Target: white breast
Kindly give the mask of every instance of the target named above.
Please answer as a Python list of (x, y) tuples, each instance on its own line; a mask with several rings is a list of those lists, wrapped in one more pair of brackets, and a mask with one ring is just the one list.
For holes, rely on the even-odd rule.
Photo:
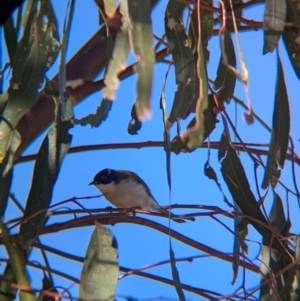
[(143, 185), (126, 181), (116, 184), (113, 182), (109, 184), (101, 184), (95, 185), (103, 194), (107, 200), (115, 206), (119, 208), (126, 208), (139, 207), (145, 210), (151, 211), (152, 210), (158, 210), (160, 207), (152, 197), (148, 195)]

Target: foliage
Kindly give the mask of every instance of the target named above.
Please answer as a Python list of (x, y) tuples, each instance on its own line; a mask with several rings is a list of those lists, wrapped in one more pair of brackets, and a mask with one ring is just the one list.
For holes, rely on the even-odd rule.
[[(7, 301), (16, 300), (37, 300), (34, 294), (39, 293), (42, 300), (73, 299), (53, 278), (56, 273), (79, 285), (78, 297), (82, 300), (114, 300), (119, 270), (126, 275), (135, 274), (174, 286), (180, 300), (185, 300), (185, 290), (207, 299), (248, 300), (299, 300), (299, 246), (299, 236), (290, 232), (294, 222), (284, 211), (291, 211), (288, 196), (293, 195), (299, 202), (296, 173), (300, 160), (295, 150), (291, 129), (291, 114), (284, 69), (278, 49), (279, 40), (282, 35), (286, 50), (296, 75), (299, 79), (299, 25), (300, 19), (299, 8), (293, 0), (240, 1), (165, 1), (164, 28), (164, 32), (159, 38), (154, 31), (152, 11), (158, 0), (95, 0), (95, 9), (99, 11), (100, 29), (66, 64), (65, 59), (75, 2), (71, 1), (66, 17), (61, 41), (58, 32), (58, 23), (51, 0), (28, 0), (18, 7), (15, 15), (0, 16), (7, 21), (2, 26), (12, 76), (4, 84), (7, 67), (2, 67), (0, 81), (0, 224), (1, 236), (0, 241), (5, 247), (8, 258), (1, 258), (5, 267), (0, 280), (0, 299)], [(151, 95), (156, 76), (154, 72), (154, 63), (165, 62), (168, 66), (160, 101), (163, 117), (163, 141), (155, 143), (165, 150), (168, 187), (171, 196), (171, 152), (180, 155), (193, 152), (199, 148), (207, 148), (209, 152), (203, 173), (214, 181), (224, 198), (226, 208), (200, 205), (180, 205), (176, 207), (195, 210), (182, 218), (197, 218), (206, 215), (226, 226), (214, 216), (219, 214), (234, 221), (234, 229), (230, 230), (234, 238), (233, 253), (229, 254), (209, 247), (167, 227), (136, 215), (143, 212), (136, 208), (125, 216), (123, 209), (87, 209), (78, 203), (79, 197), (51, 205), (53, 191), (68, 153), (93, 149), (93, 145), (70, 149), (72, 136), (69, 132), (72, 127), (88, 125), (98, 127), (110, 117), (118, 86), (126, 83), (121, 81), (135, 72), (137, 76), (135, 102), (130, 112), (119, 112), (129, 117), (128, 133), (132, 135), (142, 132), (144, 119), (151, 117)], [(248, 125), (256, 121), (266, 125), (253, 110), (250, 102), (248, 73), (239, 38), (241, 31), (260, 29), (264, 30), (263, 54), (277, 50), (277, 78), (272, 89), (275, 93), (272, 126), (269, 130), (270, 143), (268, 151), (260, 144), (251, 145), (244, 142), (229, 113), (232, 106), (239, 104), (246, 108), (245, 121)], [(159, 231), (170, 238), (169, 251), (172, 280), (137, 270), (118, 267), (118, 250), (115, 236), (102, 225), (112, 225), (126, 222), (146, 226)], [(262, 279), (257, 288), (249, 289), (244, 282), (242, 289), (230, 294), (193, 287), (183, 283), (177, 265), (178, 259), (172, 247), (171, 238), (219, 259), (233, 263), (233, 285), (238, 277), (239, 268), (259, 274)], [(54, 233), (86, 226), (95, 226), (84, 258), (60, 251), (58, 246), (48, 249), (41, 244), (40, 235)], [(35, 160), (33, 175), (26, 202), (20, 205), (13, 195), (11, 187), (15, 171), (15, 164)], [(48, 262), (47, 251), (83, 263), (81, 278), (77, 279), (65, 270), (55, 271)], [(72, 107), (103, 88), (103, 97), (97, 109), (91, 108), (89, 116), (79, 119), (74, 118)], [(253, 260), (249, 259), (248, 227), (252, 226), (261, 238), (259, 255)], [(266, 11), (262, 21), (254, 21), (243, 17), (245, 10), (262, 1)], [(170, 71), (174, 73), (177, 88), (168, 114), (165, 96), (166, 84)], [(43, 270), (42, 288), (33, 290), (26, 267), (32, 265)], [(36, 155), (26, 157), (21, 154), (51, 124)], [(217, 149), (223, 183), (219, 180), (210, 161), (210, 149)], [(233, 95), (238, 80), (244, 84), (248, 105)], [(32, 248), (43, 251), (45, 264), (36, 265), (30, 257)], [(218, 36), (220, 41), (220, 57), (209, 51), (211, 36)], [(254, 166), (254, 184), (244, 166), (242, 153), (247, 155)], [(50, 82), (45, 74), (54, 64), (60, 54), (59, 72)], [(281, 174), (287, 166), (286, 161), (291, 163), (291, 184), (281, 182)], [(215, 80), (209, 79), (208, 64), (213, 60), (219, 61)], [(22, 216), (12, 221), (9, 210), (11, 203), (22, 209)], [(218, 123), (224, 130), (218, 142), (209, 141)], [(261, 196), (256, 170), (260, 166), (264, 171), (261, 188), (267, 191)], [(271, 211), (267, 214), (264, 201), (269, 192), (274, 196)], [(57, 211), (70, 202), (80, 206), (80, 210)], [(66, 219), (60, 224), (52, 223), (52, 216), (65, 215)], [(287, 207), (278, 192), (279, 184), (285, 188)], [(132, 51), (137, 62), (126, 65), (128, 56)], [(136, 148), (154, 146), (155, 142), (135, 144)], [(185, 130), (181, 132), (181, 126), (188, 118), (189, 122)], [(172, 137), (172, 128), (177, 125), (176, 135)], [(75, 219), (66, 217), (71, 213), (75, 214)], [(236, 44), (232, 39), (233, 34), (238, 38)], [(94, 149), (108, 147), (102, 144)], [(153, 50), (153, 37), (157, 43)], [(102, 79), (95, 78), (102, 72)], [(252, 189), (255, 184), (257, 197)], [(152, 215), (164, 216), (161, 212)], [(267, 160), (260, 159), (263, 154)], [(3, 86), (9, 87), (3, 92)], [(120, 146), (126, 148), (126, 143)]]

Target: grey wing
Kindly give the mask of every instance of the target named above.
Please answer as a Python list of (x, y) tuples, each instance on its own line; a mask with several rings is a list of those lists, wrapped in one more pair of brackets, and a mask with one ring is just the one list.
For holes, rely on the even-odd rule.
[(133, 171), (118, 170), (119, 176), (118, 175), (119, 180), (133, 179), (135, 180), (137, 184), (142, 185), (145, 187), (146, 191), (157, 204), (158, 204), (151, 192), (150, 189), (143, 179), (139, 177), (136, 173), (132, 172)]

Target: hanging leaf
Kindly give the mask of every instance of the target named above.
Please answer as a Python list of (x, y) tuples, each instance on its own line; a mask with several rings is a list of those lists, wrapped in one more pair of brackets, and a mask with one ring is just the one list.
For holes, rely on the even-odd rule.
[(12, 17), (10, 16), (6, 21), (3, 26), (5, 41), (9, 58), (11, 66), (12, 64), (13, 66), (13, 61), (17, 46), (17, 41), (16, 30), (15, 30)]
[[(9, 233), (1, 217), (0, 222), (0, 227), (2, 242), (5, 247), (7, 254), (9, 258), (9, 262), (13, 276), (17, 284), (20, 286), (30, 287), (30, 283), (29, 276), (26, 270), (26, 263), (25, 263), (27, 259), (25, 254), (21, 250), (19, 245), (14, 242), (13, 237)], [(33, 292), (31, 291), (20, 290), (19, 297), (19, 301), (36, 301), (36, 299)]]
[(279, 241), (274, 235), (271, 230), (262, 225), (268, 225), (268, 223), (261, 211), (259, 206), (252, 192), (246, 175), (243, 167), (238, 156), (237, 155), (234, 148), (229, 139), (225, 131), (222, 133), (221, 143), (226, 144), (227, 153), (221, 162), (221, 172), (234, 201), (240, 208), (243, 214), (247, 215), (259, 221), (259, 223), (252, 219), (249, 219), (249, 223), (261, 234), (267, 243), (290, 259), (290, 255), (288, 249), (284, 248), (282, 244)]
[(105, 12), (104, 1), (102, 0), (94, 0), (96, 3), (98, 7), (99, 23), (99, 25), (101, 25), (105, 23), (105, 19), (107, 16)]
[[(235, 213), (234, 218), (234, 230), (235, 236), (234, 234), (233, 254), (233, 258), (232, 265), (234, 276), (233, 274), (233, 279), (231, 284), (234, 285), (238, 275), (238, 271), (240, 259), (239, 253), (241, 248), (245, 253), (248, 253), (248, 247), (246, 243), (245, 244), (245, 239), (248, 234), (248, 230), (247, 225), (242, 229), (238, 226), (246, 220), (239, 215)], [(235, 210), (242, 213), (241, 209), (239, 207), (235, 202), (234, 204)]]
[(286, 0), (266, 0), (263, 24), (264, 34), (264, 39), (263, 54), (267, 54), (269, 52), (273, 52), (276, 47), (277, 47), (280, 37), (283, 32), (285, 23), (286, 15)]
[[(11, 301), (15, 300), (17, 292), (17, 289), (11, 287), (9, 283), (9, 282), (2, 280), (0, 282), (0, 300), (3, 301)], [(10, 263), (7, 263), (7, 264), (2, 277), (11, 282), (14, 283), (16, 282)]]
[(171, 245), (170, 243), (169, 250), (170, 259), (172, 274), (173, 280), (179, 300), (184, 301), (186, 300), (184, 293), (182, 289), (182, 284), (181, 286), (180, 278), (176, 265), (176, 259)]
[(42, 3), (39, 14), (34, 4), (31, 8), (24, 32), (15, 52), (12, 69), (13, 70), (8, 91), (9, 97), (2, 116), (10, 123), (10, 127), (7, 122), (0, 121), (0, 132), (2, 132), (2, 142), (0, 145), (0, 163), (3, 159), (10, 134), (10, 128), (14, 128), (23, 115), (35, 102), (38, 96), (38, 91), (44, 79), (44, 74), (53, 62), (54, 56), (58, 50), (58, 44), (57, 40), (53, 38), (53, 28), (45, 20), (45, 11)]
[[(221, 55), (217, 72), (217, 76), (214, 82), (214, 89), (220, 89), (218, 95), (218, 100), (223, 101), (229, 102), (233, 96), (236, 82), (236, 77), (223, 63), (223, 55), (221, 52)], [(234, 48), (230, 32), (227, 30), (225, 30), (223, 36), (225, 53), (228, 61), (228, 64), (236, 69), (236, 57)]]
[[(261, 260), (262, 260), (262, 264), (261, 268), (265, 277), (261, 279), (261, 286), (260, 295), (262, 299), (269, 298), (274, 296), (274, 289), (269, 287), (271, 286), (267, 283), (265, 283), (266, 277), (270, 282), (274, 279), (273, 275), (281, 274), (281, 277), (277, 277), (275, 282), (273, 284), (277, 292), (277, 295), (283, 300), (287, 300), (286, 298), (289, 294), (293, 290), (291, 280), (289, 286), (286, 280), (289, 278), (289, 274), (294, 271), (289, 270), (285, 269), (290, 265), (290, 261), (287, 261), (285, 257), (281, 253), (271, 249), (269, 247), (265, 240), (263, 240), (263, 246)], [(288, 238), (289, 236), (290, 223), (286, 219), (283, 204), (281, 199), (277, 193), (273, 191), (274, 195), (273, 202), (269, 215), (270, 225), (274, 227), (282, 236)], [(283, 240), (283, 243), (286, 247), (288, 242)], [(285, 273), (280, 271), (285, 270)]]
[(280, 170), (278, 170), (278, 165), (282, 168), (284, 167), (288, 146), (290, 127), (290, 114), (289, 103), (283, 70), (281, 62), (279, 55), (277, 57), (278, 62), (277, 73), (277, 77), (275, 95), (272, 130), (270, 146), (268, 155), (266, 168), (262, 185), (262, 189), (266, 189), (270, 183), (274, 188), (281, 174)]
[(0, 216), (3, 217), (6, 207), (10, 190), (12, 180), (13, 168), (13, 160), (21, 142), (21, 138), (19, 132), (16, 130), (12, 130), (10, 133), (10, 139), (9, 137), (8, 147), (6, 151), (6, 154), (2, 163), (0, 166), (0, 185), (1, 189), (0, 198)]
[(136, 55), (137, 61), (135, 68), (137, 75), (137, 97), (135, 103), (136, 113), (139, 121), (142, 121), (145, 117), (150, 119), (151, 115), (150, 101), (153, 77), (153, 66), (155, 61), (155, 57), (152, 42), (153, 37), (152, 35), (151, 12), (151, 8), (150, 1), (138, 0), (128, 0), (128, 8), (131, 22), (131, 26), (129, 32), (131, 44), (131, 47)]
[[(299, 288), (300, 282), (300, 273), (297, 265), (295, 265), (291, 270), (289, 273), (289, 277), (287, 283), (288, 283), (288, 287), (293, 286), (293, 288)], [(300, 262), (300, 235), (299, 237), (298, 235), (294, 237), (295, 245), (296, 245), (295, 256), (295, 262)], [(291, 301), (295, 301), (299, 300), (300, 294), (300, 293), (299, 289), (294, 289), (290, 291), (290, 293)]]
[[(209, 61), (209, 57), (208, 42), (211, 37), (213, 33), (214, 18), (213, 17), (213, 11), (207, 10), (200, 7), (201, 34), (201, 42), (203, 46), (203, 50), (206, 63), (207, 62)], [(188, 38), (190, 46), (194, 54), (197, 53), (198, 35), (199, 34), (198, 27), (198, 19), (197, 6), (195, 5), (192, 12), (191, 16), (191, 20), (189, 29)], [(208, 0), (203, 2), (207, 4), (208, 5), (212, 5), (212, 0)]]
[(103, 123), (101, 122), (105, 121), (108, 116), (109, 112), (111, 109), (113, 102), (103, 98), (99, 107), (98, 106), (95, 114), (90, 114), (87, 116), (80, 119), (75, 119), (73, 120), (74, 124), (79, 124), (82, 126), (89, 124), (92, 126), (90, 127), (98, 127)]
[[(283, 41), (287, 51), (288, 55), (297, 77), (300, 79), (300, 37), (299, 39), (300, 33), (300, 27), (285, 27), (283, 33)], [(294, 23), (295, 24), (300, 23), (300, 9), (298, 1), (287, 0), (287, 13), (286, 22)]]
[(86, 300), (102, 300), (113, 301), (117, 284), (119, 268), (118, 264), (117, 241), (110, 231), (102, 226), (103, 225), (97, 223), (90, 240), (86, 253), (81, 276), (79, 290), (79, 298)]
[(103, 96), (109, 100), (115, 99), (115, 91), (118, 87), (119, 83), (119, 79), (118, 76), (119, 72), (123, 70), (125, 66), (125, 62), (130, 50), (129, 37), (128, 30), (129, 32), (130, 22), (127, 1), (121, 1), (120, 6), (120, 12), (122, 15), (122, 22), (121, 31), (119, 31), (116, 37), (112, 54), (112, 57), (109, 63), (105, 76), (104, 82), (106, 86), (103, 91)]
[[(58, 104), (58, 99), (53, 95), (56, 105), (56, 122), (50, 129), (39, 150), (35, 164), (32, 182), (29, 194), (26, 203), (24, 218), (25, 218), (35, 215), (20, 226), (20, 243), (24, 249), (27, 249), (35, 239), (39, 229), (44, 224), (47, 208), (48, 208), (52, 198), (53, 189), (56, 182), (61, 165), (65, 155), (67, 154), (72, 137), (67, 131), (73, 126), (70, 120), (73, 118), (72, 109), (72, 104), (68, 98), (64, 119), (60, 120), (61, 116)], [(39, 211), (44, 211), (38, 214)]]
[(208, 87), (208, 83), (206, 65), (205, 59), (203, 53), (203, 47), (200, 39), (199, 38), (197, 49), (198, 54), (197, 63), (197, 73), (199, 76), (199, 92), (197, 96), (198, 97), (196, 105), (195, 113), (196, 113), (195, 119), (195, 123), (190, 129), (189, 127), (184, 135), (187, 142), (187, 145), (190, 150), (193, 150), (202, 145), (202, 143), (205, 137), (205, 112), (209, 105)]
[(115, 0), (105, 0), (103, 1), (104, 3), (105, 13), (109, 18), (113, 18), (115, 14), (117, 7), (117, 1)]
[[(241, 22), (237, 19), (241, 17), (242, 17), (243, 11), (243, 9), (236, 9), (244, 2), (241, 0), (223, 0), (226, 12), (232, 13), (231, 12), (233, 9), (236, 21), (237, 28), (239, 26)], [(226, 18), (226, 29), (230, 31), (232, 31), (234, 30), (233, 19), (231, 18)], [(232, 5), (232, 10), (231, 7), (231, 3)]]
[(286, 226), (287, 221), (286, 218), (284, 211), (284, 207), (281, 199), (279, 195), (274, 191), (273, 190), (274, 195), (273, 204), (270, 211), (269, 216), (269, 220), (272, 226), (280, 232), (282, 233), (282, 231)]
[(190, 113), (195, 105), (191, 105), (197, 100), (197, 95), (195, 61), (193, 53), (190, 47), (189, 48), (188, 38), (185, 32), (185, 29), (181, 22), (181, 18), (185, 4), (179, 2), (175, 0), (170, 0), (168, 3), (165, 14), (165, 31), (169, 46), (172, 56), (175, 69), (177, 88), (169, 118), (169, 127), (177, 120), (186, 118)]
[[(216, 126), (216, 125), (219, 121), (217, 118), (217, 114), (215, 114), (215, 110), (216, 108), (214, 100), (212, 95), (210, 93), (208, 96), (208, 107), (204, 112), (204, 127), (203, 140), (205, 140), (212, 132)], [(181, 152), (191, 152), (194, 151), (190, 149), (187, 145), (187, 141), (183, 135), (176, 135), (171, 142), (171, 149), (175, 154), (179, 154)], [(187, 130), (194, 127), (196, 123), (196, 117), (194, 117), (188, 125)]]

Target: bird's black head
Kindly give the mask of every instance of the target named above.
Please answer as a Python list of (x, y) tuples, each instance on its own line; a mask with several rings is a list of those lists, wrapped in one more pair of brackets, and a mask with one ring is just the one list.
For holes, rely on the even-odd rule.
[(93, 180), (89, 185), (106, 184), (108, 184), (112, 182), (119, 183), (117, 173), (115, 170), (105, 168), (107, 169), (104, 169), (95, 175), (94, 179)]

